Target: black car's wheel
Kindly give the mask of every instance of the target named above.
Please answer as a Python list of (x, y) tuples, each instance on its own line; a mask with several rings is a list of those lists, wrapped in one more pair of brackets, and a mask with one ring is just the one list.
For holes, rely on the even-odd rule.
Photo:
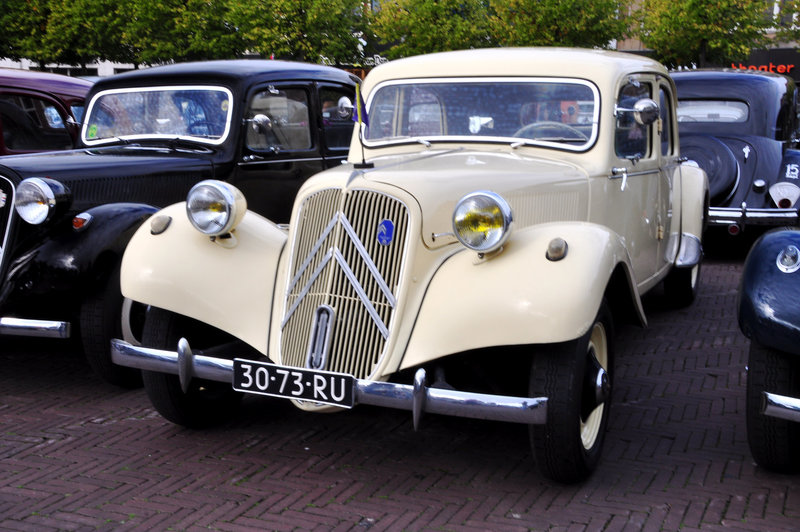
[(89, 364), (98, 376), (108, 383), (127, 388), (134, 388), (142, 385), (141, 372), (137, 369), (116, 365), (111, 361), (110, 342), (112, 338), (123, 338), (122, 316), (123, 298), (120, 292), (120, 271), (118, 267), (113, 270), (99, 290), (89, 295), (81, 305), (80, 322), (80, 333), (84, 352)]
[[(234, 391), (229, 383), (216, 382), (199, 379), (192, 379), (187, 392), (183, 392), (177, 375), (148, 371), (142, 371), (145, 390), (156, 410), (165, 418), (174, 423), (188, 427), (197, 428), (212, 426), (228, 420), (236, 410), (241, 400), (241, 393)], [(151, 308), (147, 312), (142, 337), (142, 344), (148, 347), (160, 348), (175, 351), (180, 337), (185, 337), (194, 349), (200, 349), (216, 344), (209, 334), (211, 327), (185, 317), (157, 308)]]
[(756, 462), (764, 468), (778, 472), (795, 472), (800, 470), (800, 423), (766, 416), (762, 412), (762, 398), (765, 391), (778, 394), (796, 397), (800, 391), (800, 361), (794, 356), (751, 342), (748, 365), (746, 403), (747, 436), (751, 452)]
[(666, 298), (670, 305), (677, 308), (682, 308), (691, 304), (696, 297), (698, 291), (701, 266), (700, 262), (691, 268), (673, 268), (664, 280), (664, 290)]
[(531, 397), (548, 396), (547, 422), (542, 425), (530, 425), (529, 431), (532, 450), (538, 466), (543, 475), (560, 482), (570, 483), (585, 479), (593, 472), (599, 462), (610, 410), (610, 376), (613, 363), (613, 323), (608, 306), (604, 303), (589, 331), (582, 337), (573, 341), (545, 346), (535, 354), (532, 364), (529, 391)]

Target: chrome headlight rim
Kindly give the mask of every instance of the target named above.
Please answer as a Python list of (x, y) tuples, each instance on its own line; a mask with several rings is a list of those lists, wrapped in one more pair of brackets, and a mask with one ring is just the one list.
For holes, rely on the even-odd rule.
[[(463, 196), (457, 203), (453, 213), (452, 225), (454, 233), (459, 242), (467, 248), (482, 254), (490, 253), (499, 249), (504, 245), (510, 234), (513, 221), (513, 216), (511, 208), (507, 201), (500, 195), (494, 192), (486, 190), (478, 190)], [(478, 210), (497, 208), (500, 219), (494, 221), (499, 223), (494, 229), (494, 234), (477, 241), (473, 238), (468, 238), (463, 223), (465, 214), (474, 213)], [(484, 235), (489, 234), (485, 231)]]
[[(204, 235), (215, 237), (231, 233), (240, 222), (246, 210), (246, 203), (242, 194), (237, 188), (228, 183), (216, 180), (205, 180), (197, 183), (192, 187), (187, 195), (186, 204), (187, 217), (194, 228)], [(213, 205), (213, 209), (208, 208)]]
[(16, 189), (14, 208), (18, 215), (26, 222), (32, 225), (39, 225), (51, 220), (58, 204), (58, 197), (63, 194), (63, 186), (53, 180), (36, 177), (32, 177), (22, 180)]

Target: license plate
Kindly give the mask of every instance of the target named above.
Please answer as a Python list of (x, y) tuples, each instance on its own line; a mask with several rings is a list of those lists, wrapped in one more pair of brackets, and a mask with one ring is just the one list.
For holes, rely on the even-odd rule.
[(349, 408), (353, 407), (355, 380), (353, 376), (346, 374), (277, 365), (269, 363), (240, 359), (234, 359), (234, 370), (233, 388), (239, 391), (284, 398), (303, 400)]

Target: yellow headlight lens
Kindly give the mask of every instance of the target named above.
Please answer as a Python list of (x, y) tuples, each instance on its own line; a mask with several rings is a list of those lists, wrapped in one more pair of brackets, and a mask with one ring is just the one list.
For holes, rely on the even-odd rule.
[(455, 234), (461, 243), (471, 249), (483, 253), (498, 249), (507, 239), (512, 220), (511, 206), (499, 195), (488, 191), (477, 191), (466, 196), (458, 202), (453, 215), (453, 226)]
[(217, 236), (231, 232), (241, 220), (246, 210), (246, 202), (240, 191), (234, 186), (227, 183), (214, 180), (207, 180), (196, 184), (187, 195), (186, 208), (189, 219), (194, 227), (203, 233), (212, 236)]

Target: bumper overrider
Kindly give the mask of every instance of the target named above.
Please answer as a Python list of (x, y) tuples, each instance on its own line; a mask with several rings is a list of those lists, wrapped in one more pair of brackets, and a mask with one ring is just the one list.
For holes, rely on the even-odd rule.
[[(353, 393), (354, 403), (412, 411), (414, 428), (418, 428), (423, 413), (429, 413), (488, 420), (532, 424), (545, 424), (547, 416), (547, 397), (530, 398), (466, 392), (426, 386), (426, 371), (421, 368), (416, 371), (413, 385), (391, 383), (361, 379), (355, 379)], [(193, 353), (186, 339), (179, 340), (177, 352), (137, 346), (115, 338), (111, 343), (112, 361), (119, 365), (151, 371), (178, 375), (182, 389), (186, 391), (192, 378), (198, 378), (234, 384), (234, 361)]]
[(795, 422), (800, 422), (800, 399), (767, 392), (763, 392), (762, 401), (762, 411), (765, 416), (773, 417)]

